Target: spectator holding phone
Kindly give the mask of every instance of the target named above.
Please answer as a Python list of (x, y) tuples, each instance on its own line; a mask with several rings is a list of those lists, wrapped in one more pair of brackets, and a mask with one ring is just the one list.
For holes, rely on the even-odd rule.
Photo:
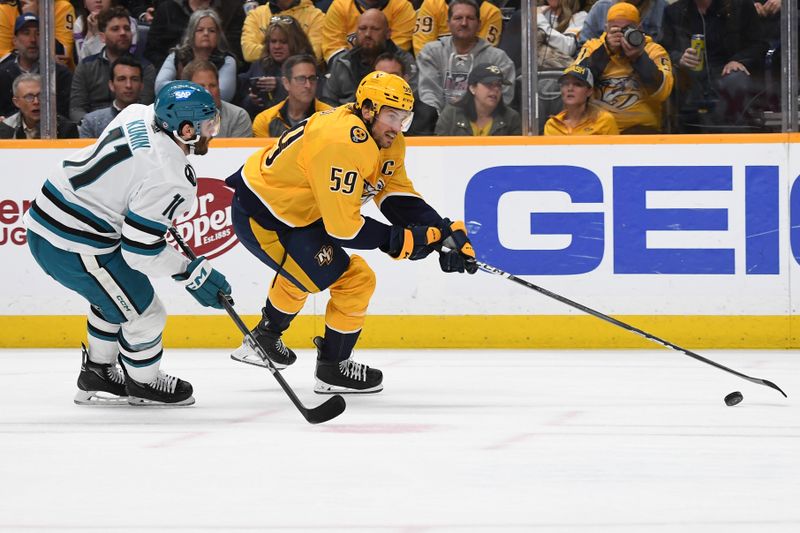
[(248, 80), (249, 92), (242, 101), (242, 105), (252, 117), (284, 100), (289, 95), (281, 82), (283, 64), (291, 55), (306, 54), (314, 56), (314, 49), (309, 39), (296, 19), (285, 15), (273, 16), (265, 34), (263, 51), (260, 60), (253, 63), (248, 71), (241, 76)]
[(317, 62), (314, 56), (308, 55), (296, 55), (289, 58), (284, 62), (281, 81), (288, 94), (287, 98), (278, 104), (260, 113), (253, 122), (253, 137), (278, 137), (286, 131), (309, 117), (315, 112), (330, 109), (330, 106), (315, 98), (318, 80)]
[(155, 90), (158, 91), (169, 82), (182, 78), (182, 70), (190, 62), (195, 59), (207, 60), (213, 63), (219, 71), (219, 80), (220, 92), (222, 100), (229, 102), (234, 98), (236, 90), (236, 72), (237, 66), (235, 57), (230, 53), (227, 39), (222, 30), (222, 21), (216, 11), (212, 9), (203, 9), (192, 12), (181, 42), (167, 57), (160, 69), (155, 82)]

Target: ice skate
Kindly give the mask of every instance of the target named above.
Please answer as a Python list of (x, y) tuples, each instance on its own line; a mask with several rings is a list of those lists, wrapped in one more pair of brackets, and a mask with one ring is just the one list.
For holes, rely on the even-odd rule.
[(104, 406), (115, 406), (128, 405), (128, 395), (126, 391), (124, 374), (117, 364), (103, 364), (94, 362), (89, 359), (86, 346), (82, 343), (82, 357), (81, 370), (77, 382), (78, 390), (73, 401), (79, 405)]
[[(262, 321), (258, 326), (251, 331), (253, 337), (259, 344), (272, 362), (276, 369), (281, 370), (296, 362), (296, 354), (284, 344), (279, 333), (270, 330), (266, 327), (266, 323)], [(237, 361), (262, 367), (268, 367), (267, 362), (263, 360), (254, 347), (251, 347), (246, 338), (240, 347), (235, 350), (231, 355), (232, 359)]]
[(342, 361), (334, 362), (321, 359), (322, 350), (325, 340), (321, 337), (315, 337), (313, 340), (318, 352), (315, 375), (316, 383), (313, 391), (319, 394), (366, 393), (376, 393), (383, 390), (381, 371), (356, 362), (348, 358)]
[(128, 374), (123, 364), (123, 370), (125, 378), (125, 385), (128, 392), (128, 404), (135, 406), (168, 407), (188, 406), (194, 404), (195, 400), (192, 395), (193, 391), (192, 385), (188, 382), (160, 371), (152, 381), (145, 384), (132, 379)]

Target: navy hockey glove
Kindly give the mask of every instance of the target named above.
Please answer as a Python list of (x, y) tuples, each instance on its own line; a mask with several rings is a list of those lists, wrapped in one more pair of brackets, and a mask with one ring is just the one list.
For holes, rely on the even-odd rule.
[(230, 295), (231, 291), (231, 287), (224, 275), (212, 268), (210, 264), (205, 258), (201, 256), (190, 262), (185, 273), (172, 275), (175, 280), (186, 284), (186, 290), (203, 306), (221, 309), (224, 308), (217, 294), (221, 291), (225, 296)]
[(431, 226), (414, 226), (406, 228), (401, 226), (396, 225), (391, 228), (389, 244), (387, 252), (391, 257), (398, 259), (403, 259), (418, 260), (427, 257), (435, 248), (442, 238), (442, 233), (439, 228)]
[(451, 222), (445, 218), (443, 222), (446, 228), (445, 235), (440, 252), (439, 260), (441, 269), (445, 272), (467, 272), (473, 275), (478, 269), (475, 253), (470, 240), (467, 236), (465, 224), (461, 221)]

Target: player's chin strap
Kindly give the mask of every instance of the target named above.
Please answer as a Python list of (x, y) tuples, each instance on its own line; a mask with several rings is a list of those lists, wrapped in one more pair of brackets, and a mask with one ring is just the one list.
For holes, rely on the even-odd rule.
[(178, 142), (189, 147), (189, 153), (194, 155), (195, 151), (195, 145), (201, 138), (200, 134), (195, 135), (194, 139), (187, 140), (183, 139), (176, 130), (173, 130), (172, 133), (173, 138)]

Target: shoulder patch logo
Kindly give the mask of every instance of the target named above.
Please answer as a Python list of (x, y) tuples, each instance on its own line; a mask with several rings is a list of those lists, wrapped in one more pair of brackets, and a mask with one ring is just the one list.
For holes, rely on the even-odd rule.
[(198, 185), (197, 184), (196, 175), (194, 170), (192, 166), (187, 164), (185, 168), (185, 176), (190, 183), (194, 186)]
[(355, 143), (362, 143), (366, 141), (368, 137), (367, 132), (362, 128), (357, 126), (353, 126), (350, 131), (351, 141)]

